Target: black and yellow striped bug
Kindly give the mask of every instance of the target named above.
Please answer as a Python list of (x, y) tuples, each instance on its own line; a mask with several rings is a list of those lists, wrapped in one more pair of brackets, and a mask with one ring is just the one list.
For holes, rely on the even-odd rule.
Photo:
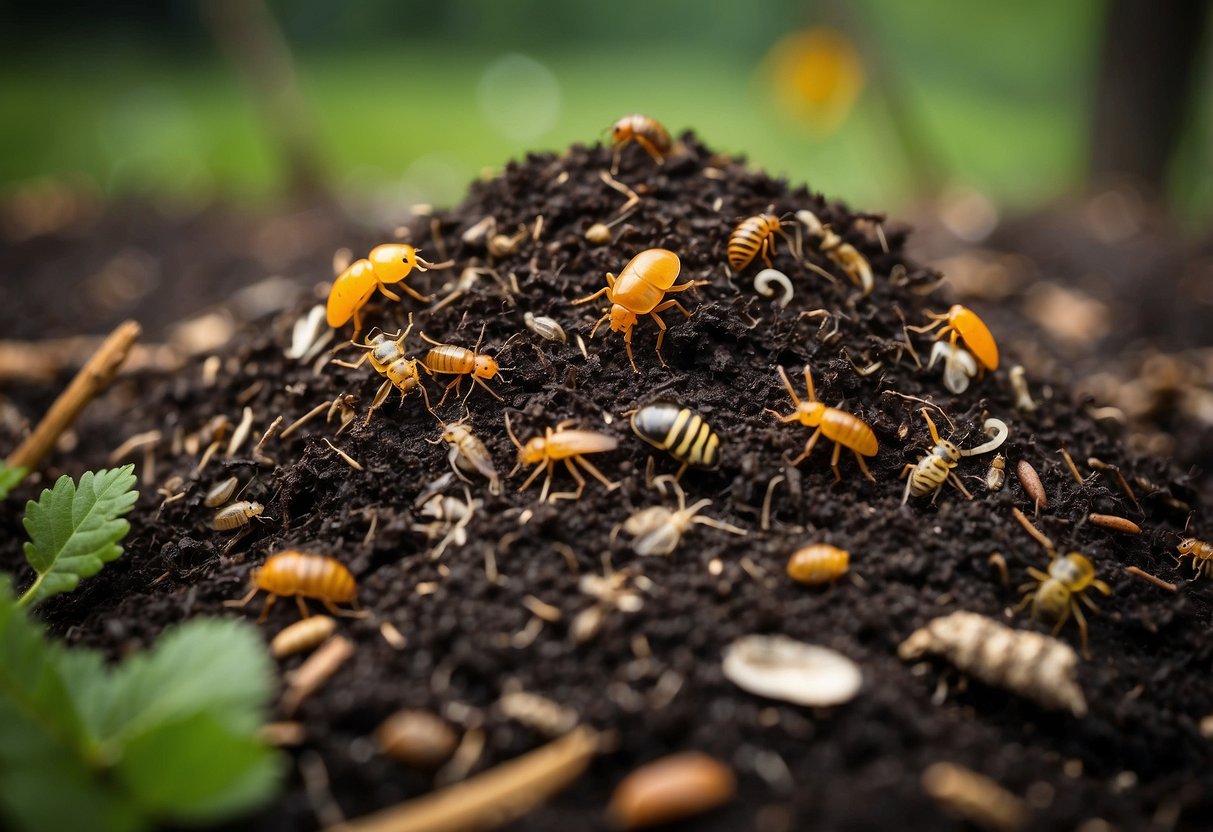
[(763, 213), (743, 219), (730, 234), (727, 246), (727, 255), (729, 263), (734, 271), (739, 272), (748, 266), (759, 253), (768, 268), (773, 268), (770, 256), (774, 251), (776, 233), (787, 238), (783, 231), (781, 219), (770, 213)]
[(672, 402), (656, 402), (642, 407), (633, 412), (630, 419), (633, 432), (645, 442), (668, 453), (683, 464), (676, 477), (681, 477), (688, 466), (715, 468), (720, 463), (719, 436), (701, 416), (692, 410)]

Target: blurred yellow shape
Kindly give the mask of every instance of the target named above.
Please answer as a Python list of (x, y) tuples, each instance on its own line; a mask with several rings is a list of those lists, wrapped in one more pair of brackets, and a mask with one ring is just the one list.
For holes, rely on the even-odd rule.
[(772, 78), (776, 101), (782, 113), (820, 137), (836, 131), (847, 118), (864, 84), (864, 72), (859, 53), (848, 38), (838, 31), (824, 27), (813, 27), (790, 34), (781, 40), (771, 49), (766, 62)]

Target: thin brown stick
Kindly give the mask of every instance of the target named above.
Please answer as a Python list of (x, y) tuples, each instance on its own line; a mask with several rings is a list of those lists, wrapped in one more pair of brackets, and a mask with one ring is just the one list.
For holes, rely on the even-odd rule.
[(1093, 457), (1088, 459), (1088, 465), (1098, 470), (1111, 473), (1121, 489), (1132, 501), (1139, 513), (1145, 513), (1137, 499), (1134, 491), (1118, 467)]
[(1177, 592), (1177, 586), (1173, 583), (1161, 579), (1134, 566), (1125, 567), (1125, 572), (1141, 579), (1162, 589), (1172, 592)]
[(1084, 480), (1077, 468), (1072, 457), (1065, 448), (1060, 448), (1058, 452), (1062, 455), (1072, 475), (1078, 484), (1082, 485)]
[(540, 803), (569, 785), (585, 771), (600, 745), (598, 735), (592, 728), (580, 727), (546, 745), (467, 780), (401, 804), (331, 828), (327, 832), (443, 832), (494, 828), (524, 815)]
[(9, 467), (36, 468), (62, 435), (75, 421), (81, 412), (94, 397), (111, 383), (141, 333), (140, 324), (128, 320), (117, 327), (73, 379), (64, 392), (59, 396), (34, 430), (7, 458), (6, 463)]
[(1125, 518), (1113, 515), (1109, 515), (1096, 513), (1089, 513), (1089, 521), (1094, 525), (1114, 531), (1123, 533), (1136, 535), (1141, 533), (1141, 528), (1135, 523)]
[(1053, 542), (1035, 527), (1022, 511), (1013, 507), (1012, 510), (1012, 515), (1028, 534), (1050, 553), (1055, 551)]

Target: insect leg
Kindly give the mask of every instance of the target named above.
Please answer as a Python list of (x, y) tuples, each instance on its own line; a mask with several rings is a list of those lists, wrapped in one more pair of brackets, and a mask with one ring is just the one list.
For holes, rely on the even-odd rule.
[(620, 487), (620, 483), (611, 481), (594, 465), (582, 456), (579, 455), (573, 458), (579, 463), (597, 479), (604, 484), (608, 491), (612, 491)]
[(610, 291), (610, 286), (602, 288), (596, 292), (583, 298), (571, 301), (572, 305), (576, 305), (588, 302), (602, 296)]
[(546, 472), (545, 480), (541, 490), (540, 503), (546, 502), (548, 496), (554, 473), (554, 461), (550, 458), (545, 461), (543, 468)]
[(551, 494), (551, 502), (555, 502), (562, 499), (578, 500), (584, 491), (585, 485), (585, 479), (577, 470), (573, 462), (576, 457), (571, 458), (566, 458), (562, 461), (579, 486), (575, 492), (555, 492)]
[(227, 600), (223, 602), (223, 606), (231, 608), (240, 608), (245, 606), (249, 603), (259, 590), (259, 587), (253, 586), (245, 596), (238, 600)]
[(432, 299), (432, 295), (425, 295), (418, 292), (406, 283), (401, 283), (400, 288), (412, 297), (417, 300), (424, 303), (429, 303)]
[(396, 302), (401, 302), (401, 297), (390, 290), (382, 283), (378, 283), (378, 290), (386, 297)]
[(298, 609), (302, 618), (310, 618), (310, 613), (302, 595), (297, 595), (295, 596)]
[[(503, 401), (503, 398), (487, 385), (487, 383), (482, 379), (473, 375), (473, 381), (481, 386), (489, 392), (493, 397), (499, 401)], [(470, 395), (472, 389), (470, 386), (468, 395)]]
[(260, 624), (264, 623), (267, 619), (271, 608), (277, 600), (277, 596), (271, 593), (267, 595), (267, 597), (261, 613), (257, 622)]
[(839, 482), (841, 480), (841, 476), (839, 466), (839, 462), (842, 445), (835, 441), (831, 461), (831, 466), (835, 476), (835, 482)]
[(810, 438), (806, 443), (804, 450), (801, 455), (794, 460), (788, 461), (793, 467), (797, 466), (809, 456), (814, 448), (822, 432), (820, 425), (814, 432)]
[(1088, 627), (1086, 619), (1079, 606), (1072, 598), (1067, 613), (1072, 611), (1080, 632), (1080, 639), (1083, 657), (1089, 661), (1091, 657), (1088, 641)]
[(534, 468), (534, 469), (523, 484), (518, 490), (519, 493), (523, 492), (529, 487), (542, 471), (544, 471), (546, 466), (542, 464)]
[(633, 137), (638, 144), (651, 156), (658, 165), (663, 165), (665, 160), (663, 155), (651, 141), (646, 137), (637, 133)]
[(864, 456), (857, 451), (854, 451), (855, 458), (865, 477), (872, 482), (876, 482), (866, 463)]
[(774, 250), (774, 244), (772, 234), (767, 234), (763, 239), (760, 250), (763, 261), (769, 269), (773, 269), (773, 264), (770, 255)]

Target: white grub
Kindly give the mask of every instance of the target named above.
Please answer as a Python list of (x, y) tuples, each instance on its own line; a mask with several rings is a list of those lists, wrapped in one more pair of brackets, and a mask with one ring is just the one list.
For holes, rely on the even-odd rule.
[(204, 500), (204, 506), (211, 508), (216, 508), (227, 502), (235, 491), (238, 483), (237, 477), (233, 476), (216, 483), (206, 494)]
[(936, 341), (932, 350), (927, 369), (932, 369), (936, 362), (943, 358), (943, 378), (945, 387), (955, 395), (966, 391), (971, 379), (977, 375), (979, 369), (975, 359), (968, 351), (961, 347), (945, 341)]
[(992, 779), (959, 765), (948, 762), (938, 762), (925, 769), (920, 780), (923, 790), (947, 811), (992, 832), (1014, 832), (1025, 827), (1030, 819), (1030, 813), (1024, 801), (1004, 788)]
[(900, 645), (898, 652), (903, 661), (915, 660), (928, 653), (941, 655), (961, 670), (992, 686), (999, 687), (1031, 700), (1047, 710), (1067, 709), (1078, 718), (1086, 715), (1087, 707), (1083, 694), (1075, 679), (1078, 656), (1070, 646), (1056, 639), (1037, 632), (1016, 630), (976, 613), (961, 611), (935, 619), (915, 632)]
[(741, 536), (748, 535), (746, 530), (700, 515), (700, 511), (711, 504), (711, 500), (703, 499), (687, 508), (684, 492), (675, 480), (668, 480), (676, 489), (679, 505), (676, 511), (659, 505), (639, 510), (631, 515), (622, 525), (622, 529), (634, 538), (631, 545), (636, 554), (643, 556), (663, 556), (672, 554), (678, 546), (683, 535), (694, 524), (700, 524)]
[(331, 331), (327, 326), (325, 306), (318, 304), (310, 309), (306, 315), (300, 317), (293, 326), (290, 346), (284, 352), (284, 356), (289, 359), (298, 361), (304, 358), (323, 334)]
[(576, 711), (539, 694), (520, 690), (504, 693), (496, 704), (503, 715), (549, 737), (556, 737), (564, 734), (576, 727), (579, 721), (579, 717)]
[(280, 631), (271, 642), (271, 653), (279, 658), (308, 650), (319, 645), (335, 632), (337, 621), (330, 616), (316, 615), (296, 622)]
[(994, 418), (987, 418), (983, 425), (983, 432), (989, 439), (983, 444), (967, 449), (961, 450), (961, 456), (966, 457), (981, 455), (997, 450), (1004, 444), (1009, 435), (1009, 428), (1002, 420)]
[(799, 705), (820, 707), (844, 704), (856, 696), (862, 685), (862, 674), (858, 666), (844, 655), (828, 648), (804, 643), (782, 635), (751, 635), (737, 639), (725, 649), (722, 669), (726, 678), (750, 693)]
[(780, 288), (780, 296), (776, 302), (781, 307), (786, 307), (793, 297), (794, 293), (791, 281), (783, 272), (775, 269), (763, 269), (754, 277), (754, 288), (761, 296), (769, 298), (776, 296), (775, 285)]
[(560, 324), (552, 318), (545, 316), (536, 316), (527, 311), (524, 315), (524, 322), (528, 329), (546, 340), (563, 344), (567, 343), (567, 336)]

